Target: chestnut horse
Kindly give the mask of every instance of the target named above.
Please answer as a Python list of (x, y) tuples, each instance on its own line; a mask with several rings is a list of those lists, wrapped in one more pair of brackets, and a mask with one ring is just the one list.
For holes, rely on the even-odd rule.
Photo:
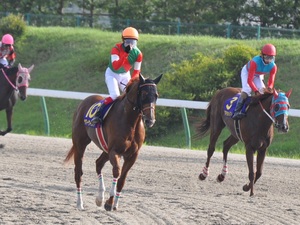
[[(141, 147), (145, 139), (145, 129), (144, 124), (148, 127), (152, 127), (155, 122), (155, 108), (158, 95), (157, 89), (157, 85), (163, 75), (161, 75), (154, 79), (145, 79), (141, 74), (136, 79), (132, 79), (128, 84), (126, 88), (126, 92), (115, 100), (108, 114), (105, 119), (101, 129), (99, 123), (95, 128), (85, 125), (84, 118), (91, 110), (92, 106), (98, 103), (103, 97), (96, 95), (89, 96), (80, 103), (73, 117), (72, 136), (73, 145), (67, 155), (64, 161), (67, 162), (74, 157), (75, 169), (75, 179), (77, 190), (77, 209), (84, 209), (82, 197), (82, 174), (83, 176), (82, 166), (84, 153), (87, 145), (92, 141), (103, 151), (99, 158), (96, 161), (96, 170), (99, 181), (99, 193), (96, 199), (96, 205), (101, 206), (104, 201), (104, 195), (105, 189), (102, 172), (102, 169), (108, 160), (112, 166), (113, 179), (109, 194), (111, 196), (105, 201), (104, 208), (108, 211), (117, 210), (120, 196), (122, 190), (128, 173), (131, 168), (137, 159)], [(106, 143), (101, 145), (101, 142), (97, 130), (103, 130), (103, 138)], [(123, 166), (121, 167), (120, 158), (123, 157)]]
[(12, 122), (13, 108), (19, 96), (22, 101), (26, 100), (27, 96), (27, 89), (29, 85), (30, 77), (30, 73), (33, 69), (34, 65), (28, 68), (22, 67), (21, 64), (18, 64), (18, 67), (4, 68), (0, 69), (0, 110), (6, 110), (7, 128), (5, 131), (0, 131), (0, 135), (4, 136), (6, 134), (12, 130)]
[[(208, 176), (210, 160), (215, 150), (215, 146), (218, 138), (222, 130), (226, 125), (229, 130), (231, 135), (223, 142), (223, 167), (221, 173), (217, 178), (217, 182), (222, 182), (228, 172), (227, 157), (229, 149), (240, 140), (244, 143), (246, 150), (246, 156), (248, 167), (248, 173), (249, 183), (243, 186), (244, 191), (250, 191), (250, 197), (254, 194), (253, 189), (256, 182), (261, 176), (265, 157), (267, 149), (271, 143), (273, 138), (273, 123), (278, 130), (285, 133), (289, 131), (288, 117), (289, 103), (288, 99), (291, 93), (291, 90), (285, 94), (285, 93), (276, 91), (275, 89), (271, 92), (258, 96), (251, 97), (251, 101), (248, 108), (247, 116), (235, 122), (230, 116), (226, 115), (224, 107), (231, 108), (233, 103), (239, 98), (234, 96), (242, 90), (241, 89), (229, 87), (218, 91), (212, 98), (206, 111), (206, 117), (196, 128), (196, 137), (203, 137), (210, 128), (210, 141), (207, 152), (207, 159), (206, 164), (199, 176), (199, 180), (203, 180)], [(254, 170), (254, 154), (257, 150), (257, 161), (256, 173)], [(225, 101), (232, 97), (232, 100), (228, 102)]]

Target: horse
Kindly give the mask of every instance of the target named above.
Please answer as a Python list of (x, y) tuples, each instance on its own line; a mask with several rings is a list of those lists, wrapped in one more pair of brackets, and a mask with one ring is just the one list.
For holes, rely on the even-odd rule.
[[(85, 115), (90, 114), (93, 116), (98, 111), (92, 111), (93, 105), (97, 105), (99, 101), (103, 100), (103, 97), (99, 95), (92, 95), (84, 99), (79, 105), (73, 116), (72, 133), (72, 142), (73, 144), (64, 161), (65, 163), (74, 158), (75, 170), (75, 179), (77, 190), (77, 208), (83, 211), (82, 186), (82, 177), (83, 173), (82, 168), (83, 158), (86, 147), (92, 140), (102, 151), (100, 156), (96, 161), (96, 171), (99, 181), (99, 186), (98, 195), (96, 198), (96, 205), (100, 207), (104, 201), (105, 186), (104, 183), (104, 177), (102, 173), (102, 169), (107, 161), (110, 161), (112, 168), (113, 179), (109, 194), (111, 196), (105, 201), (104, 208), (108, 211), (117, 210), (120, 196), (128, 173), (136, 161), (145, 138), (145, 125), (150, 128), (155, 124), (155, 107), (158, 96), (157, 85), (163, 74), (154, 79), (146, 78), (140, 73), (138, 78), (130, 80), (126, 87), (126, 91), (115, 100), (104, 120), (103, 125), (98, 124), (94, 127), (87, 126), (84, 121)], [(121, 167), (121, 158), (123, 158), (123, 166)], [(102, 131), (104, 135), (97, 135)]]
[[(292, 90), (290, 90), (286, 93), (277, 90), (267, 91), (261, 95), (251, 97), (247, 112), (247, 116), (239, 120), (233, 120), (225, 109), (230, 109), (237, 100), (236, 94), (242, 91), (238, 88), (229, 87), (217, 91), (210, 101), (206, 110), (206, 117), (200, 123), (196, 124), (196, 131), (195, 138), (202, 138), (210, 129), (210, 140), (207, 152), (207, 158), (205, 166), (199, 176), (199, 180), (205, 180), (209, 173), (210, 160), (215, 150), (215, 146), (218, 138), (223, 128), (226, 127), (230, 130), (230, 135), (223, 143), (223, 167), (221, 173), (217, 178), (217, 182), (222, 182), (228, 172), (227, 157), (230, 148), (239, 141), (243, 141), (246, 151), (246, 156), (248, 168), (248, 172), (249, 183), (243, 186), (243, 190), (247, 193), (250, 189), (250, 196), (254, 195), (254, 185), (262, 174), (263, 165), (267, 150), (273, 139), (275, 125), (279, 132), (286, 133), (289, 129), (288, 117), (289, 103), (288, 98), (290, 97)], [(254, 170), (254, 155), (257, 150), (256, 167), (256, 173)]]
[(0, 131), (0, 135), (3, 136), (12, 131), (12, 124), (13, 108), (19, 96), (22, 101), (26, 100), (27, 96), (27, 89), (29, 85), (30, 77), (30, 73), (34, 67), (34, 65), (32, 65), (28, 68), (23, 67), (19, 62), (18, 67), (4, 68), (6, 67), (0, 69), (0, 110), (6, 110), (7, 128), (5, 131)]

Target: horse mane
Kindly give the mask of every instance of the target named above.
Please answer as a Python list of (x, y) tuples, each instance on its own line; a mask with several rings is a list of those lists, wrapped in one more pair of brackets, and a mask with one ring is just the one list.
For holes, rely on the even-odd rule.
[(125, 92), (124, 92), (119, 96), (118, 96), (116, 100), (120, 100), (124, 99), (127, 93), (137, 84), (139, 84), (139, 77), (134, 77), (136, 78), (133, 78), (129, 81), (127, 85), (126, 84)]
[(10, 67), (12, 68), (8, 68), (4, 69), (3, 67), (3, 69), (7, 75), (8, 76), (15, 75), (18, 71), (18, 67)]
[(260, 95), (252, 96), (251, 100), (250, 105), (254, 105), (259, 104), (260, 101), (264, 101), (264, 100), (269, 98), (269, 97), (273, 95), (273, 91), (267, 91), (267, 90), (263, 93), (265, 94)]

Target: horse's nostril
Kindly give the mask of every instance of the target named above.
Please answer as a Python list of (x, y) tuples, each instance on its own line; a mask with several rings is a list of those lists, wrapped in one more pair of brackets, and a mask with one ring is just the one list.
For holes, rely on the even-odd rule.
[(154, 123), (155, 125), (155, 120), (145, 120), (145, 122), (146, 126), (150, 128), (153, 127)]

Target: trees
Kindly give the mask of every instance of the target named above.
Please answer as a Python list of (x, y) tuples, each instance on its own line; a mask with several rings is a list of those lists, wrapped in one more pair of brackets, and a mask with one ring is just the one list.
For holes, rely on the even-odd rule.
[(263, 27), (274, 27), (291, 28), (300, 29), (300, 0), (205, 0), (189, 0), (185, 1), (179, 0), (117, 0), (113, 1), (109, 0), (50, 0), (46, 1), (42, 0), (1, 0), (0, 12), (10, 12), (23, 14), (27, 13), (38, 14), (50, 14), (63, 15), (63, 8), (70, 4), (75, 4), (82, 8), (82, 13), (87, 12), (87, 15), (92, 18), (101, 13), (109, 13), (112, 19), (125, 19), (145, 21), (178, 22), (185, 23), (220, 24), (229, 23), (235, 25), (244, 25), (259, 24)]

